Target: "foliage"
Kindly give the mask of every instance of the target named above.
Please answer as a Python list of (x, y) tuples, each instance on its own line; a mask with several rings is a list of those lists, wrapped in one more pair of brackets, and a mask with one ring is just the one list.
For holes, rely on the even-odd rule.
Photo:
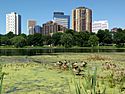
[(27, 38), (27, 35), (23, 33), (18, 36), (22, 36), (23, 38)]
[(10, 39), (6, 36), (2, 36), (0, 39), (0, 45), (10, 45), (11, 44)]
[(2, 71), (2, 64), (0, 64), (0, 94), (2, 94), (2, 91), (3, 81), (5, 73), (3, 72)]
[(56, 34), (55, 32), (52, 36), (52, 42), (54, 46), (61, 45), (61, 40), (60, 42), (61, 38), (61, 35), (64, 33), (58, 32)]
[(83, 78), (82, 80), (84, 81), (75, 82), (77, 81), (73, 82), (75, 83), (75, 89), (76, 93), (74, 94), (106, 94), (105, 91), (106, 93), (106, 88), (105, 88), (102, 90), (98, 89), (99, 87), (97, 83), (98, 83), (97, 78), (97, 68), (95, 67), (93, 67), (93, 72), (92, 76), (88, 70), (88, 72)]
[(33, 46), (43, 46), (43, 44), (44, 38), (42, 34), (36, 34), (32, 35), (28, 35), (27, 41), (28, 43), (28, 45)]
[(88, 42), (91, 46), (92, 47), (97, 46), (99, 42), (99, 38), (95, 35), (91, 35), (89, 38)]
[(10, 32), (5, 35), (6, 36), (10, 39), (14, 37), (15, 36), (17, 35), (13, 34), (13, 32)]
[(73, 45), (77, 45), (81, 47), (86, 46), (88, 45), (88, 41), (90, 36), (90, 33), (88, 32), (75, 32), (74, 35), (74, 42), (75, 44)]
[(61, 36), (61, 40), (60, 40), (62, 44), (65, 48), (68, 48), (73, 46), (73, 36), (70, 34), (65, 33)]
[[(51, 36), (48, 36), (42, 35), (41, 39), (41, 43), (43, 41), (43, 44), (40, 46), (45, 45), (51, 45), (52, 44), (52, 40)], [(42, 39), (43, 39), (44, 40), (42, 40)]]
[(115, 33), (114, 34), (114, 42), (115, 42), (117, 47), (123, 47), (125, 42), (125, 30), (117, 29), (119, 30)]
[(99, 43), (103, 43), (104, 45), (107, 44), (111, 44), (112, 42), (112, 33), (108, 31), (110, 30), (99, 30), (97, 34), (97, 36), (99, 39)]
[(68, 29), (63, 33), (74, 35), (74, 31), (72, 29)]
[[(96, 46), (98, 41), (98, 44), (101, 46), (105, 46), (105, 45), (107, 46), (116, 45), (116, 47), (124, 47), (125, 41), (125, 30), (119, 29), (118, 28), (117, 32), (111, 32), (108, 30), (99, 30), (97, 34), (96, 34), (92, 32), (83, 31), (79, 32), (76, 32), (70, 29), (62, 33), (63, 32), (57, 32), (53, 34), (51, 35), (53, 36), (40, 34), (28, 35), (28, 36), (24, 34), (16, 35), (12, 33), (14, 32), (9, 32), (9, 33), (4, 35), (0, 35), (0, 45), (4, 46), (9, 45), (14, 45), (10, 43), (11, 39), (17, 36), (20, 36), (24, 38), (26, 42), (26, 46), (45, 46), (43, 45), (51, 46), (49, 45), (54, 46), (63, 46), (67, 48), (67, 47), (69, 48), (73, 46), (80, 47), (85, 47)], [(21, 46), (17, 46), (15, 47), (19, 47)], [(95, 39), (92, 39), (93, 38)]]
[(26, 39), (20, 36), (16, 36), (11, 39), (11, 43), (16, 47), (19, 48), (17, 47), (22, 47), (26, 46)]

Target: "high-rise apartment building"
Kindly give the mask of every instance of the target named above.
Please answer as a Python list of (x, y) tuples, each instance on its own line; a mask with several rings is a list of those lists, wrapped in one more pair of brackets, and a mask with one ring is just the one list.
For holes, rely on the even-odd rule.
[(72, 29), (77, 32), (85, 31), (92, 32), (92, 10), (85, 7), (77, 7), (77, 8), (72, 10)]
[(60, 25), (61, 25), (67, 28), (68, 30), (70, 27), (70, 16), (68, 15), (64, 15), (64, 12), (54, 12), (53, 17), (54, 22), (59, 24)]
[(46, 35), (50, 35), (56, 32), (62, 32), (66, 31), (66, 27), (63, 26), (56, 23), (52, 21), (50, 21), (48, 22), (43, 24), (42, 30), (42, 34)]
[(109, 24), (107, 20), (103, 20), (99, 21), (94, 21), (92, 25), (92, 32), (96, 33), (100, 30), (110, 29), (109, 28)]
[(27, 23), (27, 28), (30, 35), (35, 34), (35, 30), (34, 29), (36, 25), (36, 21), (34, 20), (28, 20)]
[(15, 12), (11, 12), (10, 14), (6, 14), (6, 33), (12, 32), (17, 35), (20, 34), (21, 34), (21, 16)]

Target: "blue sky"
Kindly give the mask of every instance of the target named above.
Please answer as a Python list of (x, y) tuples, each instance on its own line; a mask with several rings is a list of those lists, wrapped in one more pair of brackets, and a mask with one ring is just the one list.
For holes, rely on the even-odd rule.
[(66, 14), (71, 15), (71, 13), (72, 9), (73, 9), (80, 6), (84, 6), (89, 8), (93, 10), (93, 21), (98, 20), (108, 20), (109, 22), (110, 28), (117, 27), (125, 28), (125, 0), (0, 0), (0, 34), (5, 34), (5, 24), (6, 19), (5, 16), (6, 14), (14, 11), (15, 12), (16, 12), (22, 16), (22, 32), (28, 34), (27, 29), (27, 20), (30, 19), (34, 19), (36, 20), (38, 25), (41, 25), (46, 22), (50, 20), (52, 20), (53, 12), (56, 11), (64, 11), (65, 13)]

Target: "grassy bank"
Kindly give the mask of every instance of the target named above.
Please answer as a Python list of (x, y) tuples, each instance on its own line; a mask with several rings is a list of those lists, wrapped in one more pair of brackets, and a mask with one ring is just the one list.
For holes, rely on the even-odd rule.
[[(124, 69), (125, 65), (125, 57), (124, 59), (125, 53), (107, 53), (93, 54), (85, 53), (87, 54), (79, 53), (74, 54), (72, 53), (65, 53), (63, 54), (46, 55), (38, 56), (4, 56), (0, 57), (0, 62), (3, 63), (3, 72), (7, 73), (6, 74), (3, 83), (3, 94), (76, 94), (75, 91), (74, 79), (79, 82), (79, 81), (82, 82), (83, 80), (82, 76), (75, 76), (70, 72), (72, 71), (65, 70), (61, 70), (55, 67), (54, 64), (54, 63), (58, 61), (62, 61), (66, 60), (71, 62), (69, 63), (84, 61), (88, 62), (87, 63), (87, 67), (85, 70), (85, 74), (87, 74), (89, 70), (90, 73), (91, 75), (93, 67), (96, 66), (97, 68), (97, 83), (100, 90), (104, 90), (102, 88), (106, 87), (106, 94), (125, 94), (124, 89), (121, 93), (120, 90), (121, 83), (123, 88), (124, 88), (124, 81), (121, 82), (123, 83), (117, 82), (113, 82), (115, 79), (109, 74), (112, 72), (117, 76), (115, 73), (116, 72)], [(115, 64), (117, 67), (115, 68), (119, 68), (116, 71), (112, 69), (105, 69), (103, 65), (106, 63), (104, 62), (107, 62), (111, 64)]]

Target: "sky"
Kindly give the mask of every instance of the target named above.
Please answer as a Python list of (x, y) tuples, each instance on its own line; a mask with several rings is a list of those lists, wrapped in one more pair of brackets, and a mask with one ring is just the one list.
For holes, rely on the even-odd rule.
[(52, 20), (53, 16), (53, 12), (56, 11), (63, 11), (66, 15), (70, 15), (71, 16), (72, 9), (75, 9), (76, 7), (83, 6), (92, 9), (93, 13), (93, 21), (102, 20), (107, 20), (109, 21), (109, 25), (110, 29), (114, 27), (125, 28), (125, 0), (0, 0), (0, 34), (5, 34), (6, 32), (6, 14), (10, 13), (11, 12), (16, 12), (21, 15), (22, 19), (22, 33), (28, 34), (27, 29), (27, 21), (28, 19), (32, 19), (36, 20), (38, 25), (42, 25), (42, 24), (47, 22), (48, 21)]

